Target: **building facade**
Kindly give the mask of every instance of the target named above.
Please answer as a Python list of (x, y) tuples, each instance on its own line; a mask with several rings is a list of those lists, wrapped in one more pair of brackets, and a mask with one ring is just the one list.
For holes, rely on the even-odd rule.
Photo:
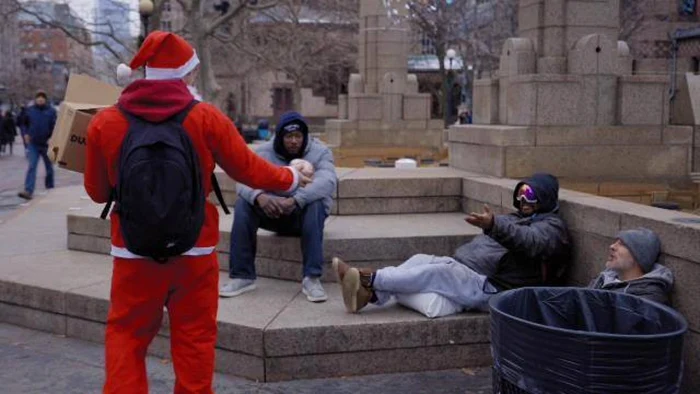
[(3, 62), (0, 66), (0, 106), (6, 106), (12, 101), (16, 100), (14, 92), (17, 88), (15, 78), (19, 71), (21, 62), (20, 49), (20, 41), (19, 37), (16, 33), (18, 29), (19, 25), (18, 13), (14, 12), (9, 2), (0, 2), (0, 58)]
[(63, 100), (69, 73), (93, 73), (93, 58), (91, 49), (83, 44), (90, 41), (90, 36), (81, 19), (76, 16), (68, 4), (61, 4), (50, 2), (32, 2), (27, 4), (27, 8), (37, 16), (24, 12), (18, 12), (15, 32), (18, 42), (19, 64), (14, 73), (15, 85), (13, 95), (20, 101), (30, 100), (36, 90), (45, 90), (53, 101)]

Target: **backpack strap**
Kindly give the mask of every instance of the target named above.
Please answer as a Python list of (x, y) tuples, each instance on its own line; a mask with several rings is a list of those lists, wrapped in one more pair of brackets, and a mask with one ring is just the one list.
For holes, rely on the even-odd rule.
[(216, 177), (214, 173), (212, 173), (211, 177), (211, 181), (212, 187), (221, 206), (226, 215), (230, 215), (230, 211), (227, 206), (224, 200), (220, 186)]
[(104, 220), (106, 219), (111, 209), (113, 203), (115, 199), (115, 194), (116, 192), (114, 188), (111, 191), (107, 202), (101, 213), (100, 217), (103, 221)]
[[(230, 215), (230, 211), (225, 203), (221, 189), (215, 174), (211, 173), (211, 185), (219, 203), (226, 215)], [(188, 106), (183, 110), (172, 118), (172, 121), (182, 124), (191, 111), (199, 102), (198, 100), (192, 100)]]
[(198, 100), (194, 99), (184, 108), (184, 109), (177, 114), (172, 117), (171, 120), (179, 124), (183, 124), (184, 120), (186, 119), (190, 112), (199, 102)]

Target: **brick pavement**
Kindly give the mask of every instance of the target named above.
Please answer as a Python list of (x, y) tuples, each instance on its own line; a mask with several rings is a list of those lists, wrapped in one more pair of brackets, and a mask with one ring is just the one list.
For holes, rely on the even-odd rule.
[[(8, 151), (0, 155), (0, 222), (6, 219), (20, 208), (31, 205), (17, 196), (17, 192), (22, 191), (28, 164), (24, 155), (24, 148), (18, 137), (13, 148), (13, 153), (11, 156)], [(83, 179), (81, 174), (55, 167), (55, 183), (56, 187), (62, 187), (81, 184)], [(35, 193), (36, 198), (33, 201), (39, 200), (41, 196), (47, 194), (43, 187), (45, 174), (44, 165), (40, 163), (37, 175), (37, 187)]]

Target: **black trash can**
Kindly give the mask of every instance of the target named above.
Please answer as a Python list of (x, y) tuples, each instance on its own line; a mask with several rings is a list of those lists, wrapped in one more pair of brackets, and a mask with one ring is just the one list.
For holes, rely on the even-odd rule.
[(616, 394), (635, 393), (679, 393), (683, 366), (682, 361), (683, 336), (687, 329), (687, 322), (679, 313), (668, 307), (640, 298), (621, 293), (579, 288), (524, 288), (505, 292), (493, 297), (490, 302), (491, 320), (491, 343), (494, 362), (493, 373), (494, 393), (511, 394), (527, 393), (532, 394), (555, 393), (577, 394), (588, 393), (612, 393)]

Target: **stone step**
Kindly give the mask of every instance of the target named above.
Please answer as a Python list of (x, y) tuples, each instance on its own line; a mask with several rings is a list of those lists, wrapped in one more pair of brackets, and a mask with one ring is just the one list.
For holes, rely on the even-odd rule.
[[(491, 364), (488, 314), (468, 313), (432, 320), (395, 304), (381, 307), (370, 306), (359, 315), (345, 313), (338, 284), (325, 284), (330, 300), (321, 304), (309, 303), (300, 292), (298, 283), (268, 279), (258, 279), (258, 290), (233, 298), (219, 300), (216, 371), (261, 381), (276, 381), (385, 373), (478, 367)], [(64, 250), (16, 255), (0, 260), (0, 321), (95, 342), (103, 342), (106, 318), (109, 306), (111, 265), (109, 256)], [(149, 349), (148, 353), (169, 359), (169, 329), (166, 317), (163, 326)]]
[[(327, 218), (324, 240), (324, 261), (328, 264), (335, 255), (355, 264), (375, 268), (399, 264), (415, 254), (451, 255), (457, 247), (480, 233), (479, 229), (464, 222), (464, 215), (460, 213), (437, 213), (433, 214), (334, 216)], [(302, 258), (299, 238), (279, 236), (261, 229), (258, 234), (258, 251), (256, 267), (259, 276), (288, 280), (299, 280), (302, 276)], [(68, 249), (107, 254), (111, 248), (109, 220), (99, 220), (100, 206), (93, 204), (84, 204), (81, 208), (69, 212), (67, 217)], [(217, 247), (221, 269), (227, 272), (229, 265), (230, 237), (233, 215), (220, 214), (220, 241)], [(331, 282), (336, 280), (326, 263), (323, 280)]]
[[(337, 168), (337, 174), (339, 179), (337, 189), (333, 196), (335, 204), (332, 213), (334, 215), (353, 215), (419, 213), (456, 212), (462, 211), (462, 181), (464, 173), (448, 168), (435, 167), (402, 170), (377, 168)], [(227, 205), (234, 205), (236, 198), (236, 182), (232, 180), (221, 170), (217, 169), (216, 173)], [(212, 194), (209, 200), (216, 202)]]

